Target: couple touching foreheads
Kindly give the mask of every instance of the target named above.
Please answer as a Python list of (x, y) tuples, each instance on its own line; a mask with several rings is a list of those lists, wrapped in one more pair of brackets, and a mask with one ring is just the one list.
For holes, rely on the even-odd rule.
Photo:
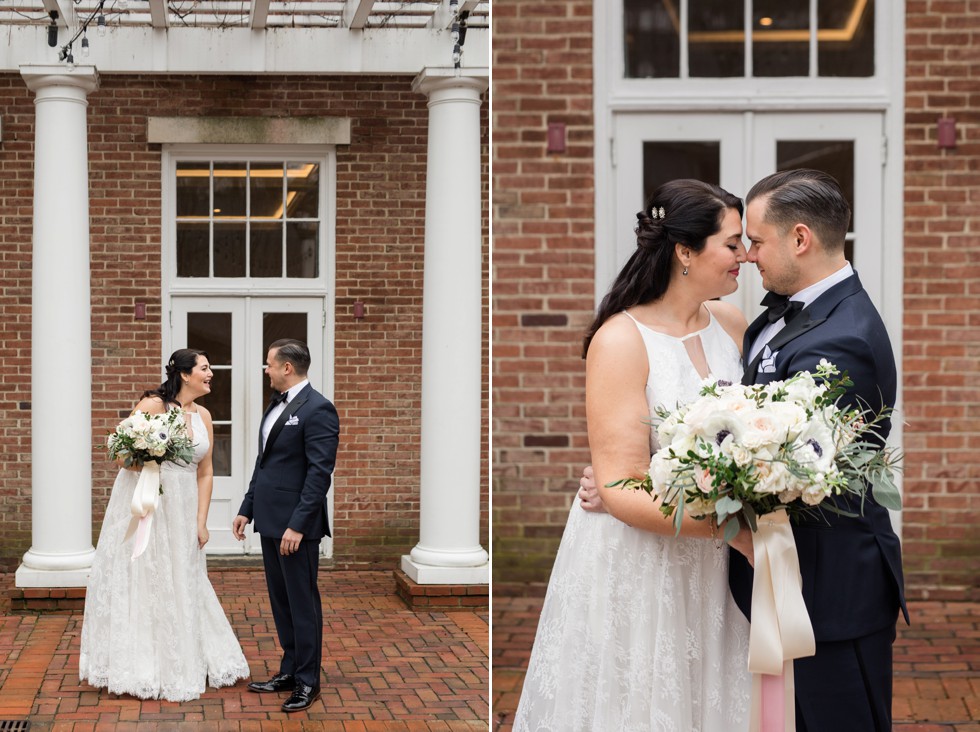
[[(851, 211), (836, 179), (816, 170), (791, 170), (763, 178), (746, 196), (744, 247), (741, 200), (718, 187), (690, 179), (661, 185), (637, 216), (637, 247), (603, 300), (585, 339), (587, 423), (593, 466), (585, 472), (555, 561), (515, 722), (514, 732), (544, 731), (731, 732), (748, 729), (751, 681), (747, 666), (752, 585), (752, 532), (743, 526), (728, 548), (711, 522), (684, 517), (678, 537), (673, 522), (646, 493), (606, 486), (625, 477), (640, 477), (658, 447), (651, 419), (658, 407), (670, 409), (695, 399), (705, 378), (759, 385), (815, 369), (822, 358), (832, 362), (854, 382), (841, 403), (877, 411), (895, 404), (897, 384), (893, 353), (883, 322), (843, 252)], [(797, 732), (891, 732), (892, 649), (899, 609), (905, 614), (900, 546), (887, 512), (868, 496), (862, 511), (852, 506), (854, 517), (826, 513), (793, 525), (804, 598), (816, 641), (816, 654), (794, 661)], [(716, 299), (736, 291), (740, 264), (755, 263), (767, 291), (767, 311), (749, 326), (738, 308)]]
[[(157, 389), (145, 392), (135, 408), (144, 414), (163, 414), (179, 407), (193, 445), (193, 460), (161, 463), (159, 506), (155, 509), (146, 547), (142, 554), (131, 553), (127, 528), (133, 519), (130, 509), (138, 479), (137, 468), (120, 470), (110, 496), (87, 588), (79, 664), (80, 679), (113, 693), (178, 701), (197, 699), (207, 686), (228, 686), (251, 674), (238, 642), (209, 581), (203, 549), (209, 538), (207, 519), (213, 484), (213, 428), (210, 412), (195, 401), (211, 392), (212, 372), (206, 352), (193, 349), (176, 350), (166, 366), (166, 381)], [(258, 453), (249, 487), (232, 527), (234, 537), (243, 541), (245, 526), (254, 519), (261, 542), (268, 591), (282, 654), (278, 672), (269, 680), (248, 683), (250, 692), (288, 694), (281, 707), (286, 713), (307, 709), (320, 695), (322, 613), (317, 578), (320, 540), (329, 533), (326, 505), (339, 439), (339, 419), (333, 404), (311, 386), (306, 376), (312, 360), (308, 347), (300, 341), (285, 338), (269, 345), (265, 370), (275, 394), (260, 423)]]

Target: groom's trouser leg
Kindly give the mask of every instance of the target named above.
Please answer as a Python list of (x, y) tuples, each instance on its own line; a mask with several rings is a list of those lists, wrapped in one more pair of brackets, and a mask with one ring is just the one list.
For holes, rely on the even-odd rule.
[(263, 556), (273, 614), (283, 654), (279, 672), (293, 674), (302, 683), (313, 686), (319, 686), (322, 642), (322, 608), (317, 584), (319, 549), (319, 541), (302, 541), (297, 552), (285, 557), (279, 554), (280, 540), (262, 538)]
[(826, 643), (817, 643), (815, 656), (796, 660), (794, 666), (797, 732), (891, 732), (892, 674), (892, 646), (896, 633), (895, 625), (861, 638)]

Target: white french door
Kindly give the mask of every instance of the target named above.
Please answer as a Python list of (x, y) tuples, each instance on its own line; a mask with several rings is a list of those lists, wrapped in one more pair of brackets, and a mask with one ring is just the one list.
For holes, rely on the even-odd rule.
[[(635, 247), (635, 215), (658, 185), (676, 178), (696, 178), (716, 184), (743, 198), (754, 182), (778, 170), (808, 167), (822, 170), (837, 177), (849, 199), (853, 214), (847, 241), (848, 257), (879, 309), (883, 306), (882, 294), (886, 286), (901, 287), (901, 282), (885, 283), (882, 246), (883, 116), (878, 113), (770, 113), (754, 112), (700, 113), (620, 113), (614, 117), (613, 196), (614, 225), (603, 228), (612, 233), (613, 241), (597, 254), (597, 290), (601, 296)], [(741, 307), (750, 320), (762, 309), (758, 304), (764, 293), (755, 267), (743, 267), (739, 291), (729, 299)]]
[[(186, 346), (207, 351), (214, 374), (211, 393), (199, 401), (211, 412), (214, 423), (214, 485), (208, 522), (211, 538), (207, 548), (209, 554), (259, 553), (261, 545), (248, 528), (245, 543), (237, 542), (231, 534), (231, 525), (247, 489), (257, 453), (260, 422), (271, 392), (264, 370), (268, 344), (281, 338), (295, 338), (308, 343), (313, 359), (309, 377), (312, 386), (322, 392), (327, 371), (324, 350), (325, 299), (321, 297), (173, 296), (169, 352)], [(321, 547), (327, 556), (332, 555), (332, 544), (328, 536)], [(332, 497), (327, 508), (332, 518)]]

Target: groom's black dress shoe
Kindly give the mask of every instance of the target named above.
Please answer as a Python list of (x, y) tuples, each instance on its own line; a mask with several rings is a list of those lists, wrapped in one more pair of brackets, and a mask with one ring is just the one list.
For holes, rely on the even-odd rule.
[(251, 691), (261, 693), (288, 691), (294, 690), (297, 686), (294, 676), (290, 674), (277, 674), (267, 681), (261, 682), (250, 682), (247, 688)]
[(296, 687), (291, 695), (281, 707), (284, 712), (294, 712), (304, 710), (311, 706), (314, 701), (320, 697), (321, 690), (319, 686), (309, 686), (300, 682), (296, 682)]

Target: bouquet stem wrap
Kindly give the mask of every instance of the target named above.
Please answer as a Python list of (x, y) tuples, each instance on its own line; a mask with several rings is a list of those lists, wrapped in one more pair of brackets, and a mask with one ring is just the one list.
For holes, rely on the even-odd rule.
[(131, 562), (140, 556), (147, 548), (152, 524), (153, 514), (159, 505), (160, 487), (160, 465), (156, 462), (150, 461), (143, 464), (134, 493), (131, 505), (132, 518), (123, 541), (127, 541), (130, 537), (135, 536), (131, 558)]
[(795, 691), (793, 669), (793, 659), (814, 655), (816, 651), (813, 630), (802, 596), (802, 582), (795, 542), (786, 511), (777, 511), (758, 518), (758, 530), (754, 537), (754, 577), (751, 606), (752, 620), (750, 628), (749, 658), (748, 667), (753, 676), (750, 727), (751, 732), (795, 732)]

